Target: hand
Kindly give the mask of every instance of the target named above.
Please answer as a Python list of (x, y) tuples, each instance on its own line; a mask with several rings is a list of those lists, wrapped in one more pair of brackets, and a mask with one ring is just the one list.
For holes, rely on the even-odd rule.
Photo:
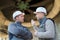
[(34, 34), (35, 37), (37, 37), (37, 31), (35, 31)]
[(35, 22), (32, 18), (31, 23), (33, 27), (35, 24)]

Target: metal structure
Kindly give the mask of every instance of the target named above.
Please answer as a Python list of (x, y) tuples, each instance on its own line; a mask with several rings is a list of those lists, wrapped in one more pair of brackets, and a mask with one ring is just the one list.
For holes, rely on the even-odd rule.
[[(33, 16), (34, 19), (33, 15), (34, 17), (33, 13), (37, 7), (42, 6), (47, 8), (48, 13), (47, 17), (50, 18), (55, 18), (56, 16), (56, 14), (57, 16), (60, 10), (60, 0), (0, 0), (0, 24), (3, 24), (0, 26), (4, 26), (4, 27), (8, 25), (10, 21), (11, 23), (12, 19), (12, 13), (16, 10), (20, 10), (26, 13), (25, 20), (26, 21), (30, 22), (28, 21), (30, 21)], [(29, 19), (27, 19), (28, 16)], [(1, 31), (1, 30), (0, 29), (0, 31)], [(4, 31), (3, 30), (3, 32), (4, 32)]]

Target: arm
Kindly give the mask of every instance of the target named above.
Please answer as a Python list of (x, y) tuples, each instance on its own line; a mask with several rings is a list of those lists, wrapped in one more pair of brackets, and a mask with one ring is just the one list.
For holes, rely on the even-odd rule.
[(35, 22), (32, 18), (31, 23), (33, 27), (34, 31), (38, 31), (38, 28), (35, 24)]
[[(18, 36), (22, 36), (23, 38), (28, 38), (28, 39), (32, 37), (28, 37), (28, 34), (29, 36), (32, 36), (32, 33), (27, 28), (23, 28), (23, 26), (21, 28), (18, 29), (18, 28), (16, 28), (16, 26), (14, 24), (11, 24), (8, 26), (8, 31), (11, 32), (13, 34)], [(20, 30), (19, 30), (20, 29)]]
[(45, 25), (46, 31), (47, 32), (35, 32), (35, 36), (39, 37), (40, 38), (54, 38), (55, 33), (54, 29), (54, 25), (52, 21), (51, 20), (47, 20), (45, 24), (47, 25)]
[(34, 24), (33, 28), (36, 32), (37, 31), (40, 29), (35, 25)]
[(16, 35), (20, 33), (20, 32), (16, 27), (14, 23), (10, 23), (8, 26), (8, 32), (9, 32)]

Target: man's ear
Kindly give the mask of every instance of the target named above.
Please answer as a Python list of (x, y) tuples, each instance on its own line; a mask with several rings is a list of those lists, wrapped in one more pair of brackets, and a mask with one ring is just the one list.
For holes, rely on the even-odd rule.
[(16, 21), (18, 18), (19, 17), (15, 17)]

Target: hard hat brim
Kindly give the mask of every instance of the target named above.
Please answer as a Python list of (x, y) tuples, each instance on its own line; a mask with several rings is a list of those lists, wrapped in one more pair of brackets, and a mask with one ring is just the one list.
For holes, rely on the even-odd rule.
[(35, 14), (38, 12), (33, 12)]
[[(32, 13), (37, 14), (39, 12), (34, 12)], [(45, 15), (47, 15), (46, 12)]]

